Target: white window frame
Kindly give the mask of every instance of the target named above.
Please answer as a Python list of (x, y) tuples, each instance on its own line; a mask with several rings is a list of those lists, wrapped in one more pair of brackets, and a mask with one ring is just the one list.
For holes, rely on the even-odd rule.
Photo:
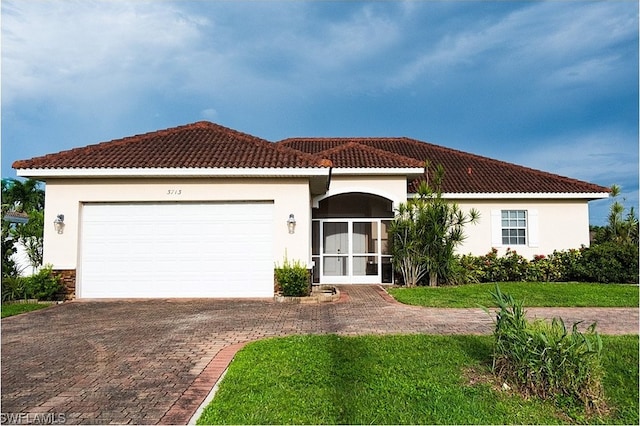
[[(527, 228), (528, 219), (527, 210), (506, 209), (501, 211), (501, 233), (502, 245), (515, 246), (526, 246), (528, 241), (528, 226)], [(507, 231), (507, 235), (505, 235), (505, 231)]]
[[(530, 209), (519, 207), (509, 207), (507, 208), (491, 210), (491, 232), (492, 236), (491, 240), (492, 246), (496, 248), (510, 246), (518, 246), (539, 247), (539, 241), (538, 236), (539, 234), (538, 213), (537, 209)], [(502, 230), (506, 228), (502, 226), (502, 211), (525, 211), (525, 218), (526, 222), (525, 227), (525, 244), (504, 244), (502, 238)], [(507, 229), (515, 229), (517, 228), (507, 227)]]

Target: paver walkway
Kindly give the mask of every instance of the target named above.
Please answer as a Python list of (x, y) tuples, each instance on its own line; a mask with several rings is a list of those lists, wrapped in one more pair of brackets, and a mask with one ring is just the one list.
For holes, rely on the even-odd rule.
[[(2, 423), (58, 423), (183, 424), (187, 422), (239, 348), (247, 342), (266, 337), (313, 333), (333, 333), (349, 335), (380, 333), (489, 334), (493, 327), (493, 319), (480, 309), (437, 309), (405, 306), (395, 302), (378, 286), (341, 286), (342, 301), (326, 304), (303, 304), (279, 303), (269, 300), (229, 300), (189, 299), (118, 301), (77, 301), (2, 320)], [(570, 308), (529, 308), (529, 317), (561, 316), (569, 323), (583, 319), (587, 325), (596, 320), (602, 334), (638, 334), (638, 309)]]

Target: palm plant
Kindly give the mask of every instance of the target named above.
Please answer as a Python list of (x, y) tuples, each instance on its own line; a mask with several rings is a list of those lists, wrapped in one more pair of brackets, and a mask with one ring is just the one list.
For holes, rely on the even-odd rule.
[(2, 179), (2, 216), (11, 211), (23, 212), (29, 214), (29, 222), (22, 224), (15, 224), (2, 220), (2, 254), (3, 276), (15, 276), (18, 272), (16, 266), (11, 257), (15, 252), (15, 243), (19, 242), (23, 244), (32, 267), (36, 268), (42, 264), (43, 226), (44, 216), (43, 212), (45, 200), (44, 191), (40, 186), (40, 182), (30, 179), (23, 181), (15, 179)]
[(613, 184), (611, 188), (610, 196), (614, 199), (610, 207), (607, 226), (602, 229), (597, 237), (596, 242), (601, 243), (609, 241), (620, 244), (638, 244), (638, 218), (636, 215), (634, 207), (630, 207), (626, 215), (624, 215), (625, 211), (625, 207), (623, 203), (625, 199), (621, 203), (617, 198), (621, 192), (620, 186)]
[(473, 208), (468, 214), (463, 213), (456, 203), (450, 203), (442, 197), (442, 184), (444, 177), (444, 169), (442, 165), (436, 166), (431, 177), (429, 173), (429, 163), (426, 162), (426, 176), (431, 178), (431, 184), (428, 179), (421, 182), (417, 189), (417, 197), (399, 205), (395, 218), (390, 227), (391, 252), (396, 269), (400, 270), (407, 286), (415, 286), (428, 273), (430, 286), (436, 286), (440, 278), (445, 278), (449, 275), (454, 258), (455, 248), (465, 240), (463, 229), (467, 223), (476, 223), (479, 218), (479, 212)]
[(399, 207), (395, 218), (391, 223), (388, 230), (390, 237), (390, 249), (395, 269), (401, 272), (405, 285), (414, 288), (427, 272), (425, 260), (421, 248), (419, 232), (420, 228), (417, 223), (417, 218), (420, 216), (419, 207), (408, 203), (402, 203)]

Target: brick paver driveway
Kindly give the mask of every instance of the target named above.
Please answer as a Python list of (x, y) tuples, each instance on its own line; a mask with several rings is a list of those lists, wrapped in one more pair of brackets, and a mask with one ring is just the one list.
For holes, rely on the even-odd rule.
[[(43, 423), (47, 421), (100, 424), (109, 423), (155, 424), (159, 423), (182, 424), (187, 422), (242, 343), (266, 337), (306, 333), (328, 333), (351, 334), (396, 333), (483, 334), (491, 332), (494, 320), (480, 309), (435, 309), (405, 306), (392, 302), (380, 288), (375, 286), (341, 286), (343, 297), (340, 302), (316, 305), (279, 303), (268, 300), (158, 300), (73, 302), (2, 320), (2, 421)], [(582, 319), (587, 323), (598, 321), (598, 330), (603, 333), (638, 333), (638, 309), (530, 309), (528, 315), (541, 317), (562, 316), (568, 323)]]

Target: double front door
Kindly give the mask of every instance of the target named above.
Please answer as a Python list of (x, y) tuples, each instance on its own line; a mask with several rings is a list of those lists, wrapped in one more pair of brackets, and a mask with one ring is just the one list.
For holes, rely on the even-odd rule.
[(391, 257), (388, 252), (387, 228), (390, 221), (382, 219), (326, 219), (313, 221), (313, 242), (314, 278), (315, 282), (330, 284), (355, 284), (388, 283), (392, 282), (392, 276)]

